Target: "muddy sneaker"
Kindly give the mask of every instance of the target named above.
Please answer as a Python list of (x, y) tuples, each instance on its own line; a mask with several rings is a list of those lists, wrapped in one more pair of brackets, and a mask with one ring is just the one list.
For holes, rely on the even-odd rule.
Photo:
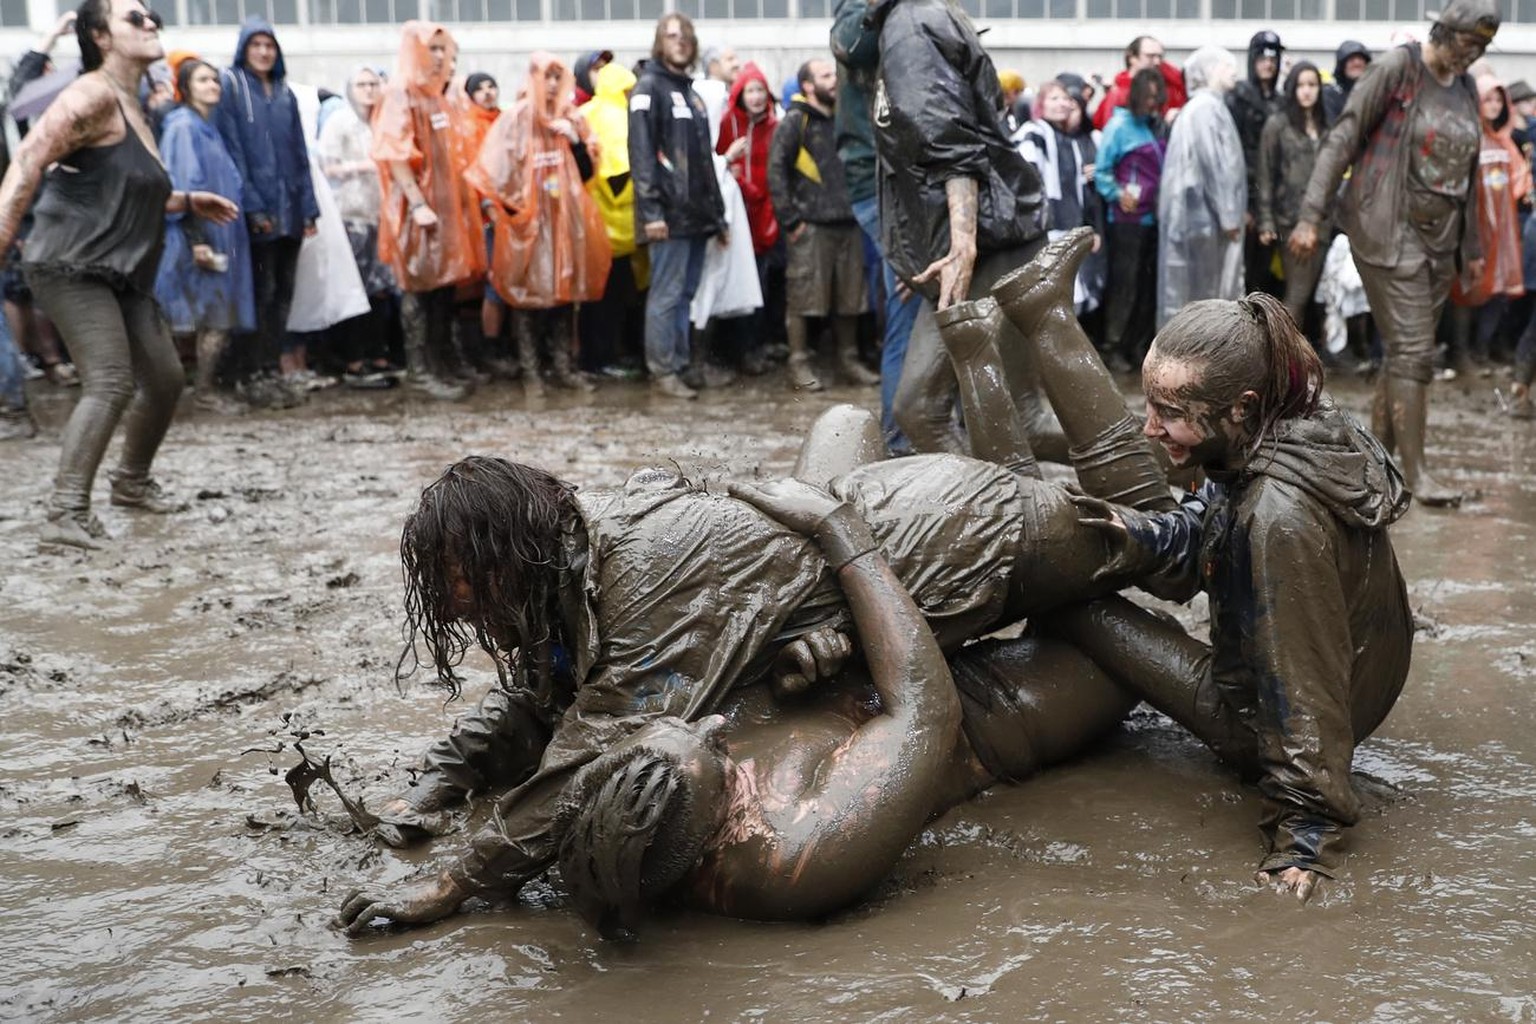
[(36, 424), (29, 410), (23, 408), (0, 410), (0, 441), (29, 439), (36, 436), (37, 432)]
[(696, 399), (698, 394), (695, 390), (689, 387), (675, 374), (669, 374), (654, 379), (652, 383), (652, 392), (669, 398), (680, 399)]
[(103, 550), (111, 538), (97, 517), (88, 510), (51, 511), (42, 529), (39, 540), (41, 545), (71, 547), (89, 550)]
[(59, 387), (73, 387), (80, 386), (81, 382), (77, 369), (72, 363), (64, 362), (59, 362), (44, 366), (44, 372), (50, 382)]
[(124, 507), (157, 514), (173, 514), (186, 511), (189, 507), (187, 502), (169, 497), (155, 479), (148, 477), (135, 478), (113, 475), (111, 481), (111, 492), (110, 501), (113, 506)]
[(468, 397), (470, 389), (462, 384), (452, 383), (432, 375), (411, 373), (405, 382), (409, 390), (425, 398), (436, 401), (461, 401)]
[(383, 390), (393, 388), (397, 383), (397, 378), (381, 372), (368, 370), (360, 370), (343, 373), (342, 381), (345, 388), (355, 390)]

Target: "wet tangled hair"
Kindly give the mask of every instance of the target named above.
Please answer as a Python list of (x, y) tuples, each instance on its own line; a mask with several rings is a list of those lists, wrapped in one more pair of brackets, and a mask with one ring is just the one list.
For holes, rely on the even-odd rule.
[(75, 29), (81, 56), (81, 66), (84, 71), (92, 71), (101, 67), (104, 57), (95, 37), (97, 33), (110, 34), (111, 0), (84, 0), (77, 9)]
[(648, 906), (677, 884), (697, 861), (710, 837), (712, 816), (698, 813), (698, 797), (675, 754), (636, 744), (608, 753), (580, 770), (555, 818), (560, 874), (580, 914), (607, 939), (633, 938)]
[(1159, 332), (1152, 346), (1156, 360), (1179, 360), (1200, 368), (1198, 396), (1215, 406), (1231, 406), (1248, 390), (1258, 394), (1255, 449), (1281, 420), (1308, 416), (1316, 410), (1322, 394), (1324, 371), (1317, 353), (1298, 329), (1285, 306), (1269, 294), (1255, 292), (1240, 300), (1204, 300), (1186, 304)]
[[(461, 686), (455, 670), (473, 641), (494, 659), (503, 688), (528, 690), (546, 707), (553, 701), (551, 647), (564, 639), (556, 604), (559, 575), (566, 566), (561, 529), (576, 514), (572, 487), (544, 471), (498, 458), (472, 455), (452, 465), (423, 492), (416, 510), (405, 520), (400, 547), (405, 587), (405, 646), (396, 668), (397, 683), (421, 665), (417, 642), (425, 646), (439, 682), (455, 698)], [(453, 577), (455, 570), (470, 587), (476, 608), (464, 619), (453, 613)]]

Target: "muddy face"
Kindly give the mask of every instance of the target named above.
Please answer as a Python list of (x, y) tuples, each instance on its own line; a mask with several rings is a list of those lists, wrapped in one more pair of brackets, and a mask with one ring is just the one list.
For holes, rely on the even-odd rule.
[(1175, 466), (1224, 466), (1244, 437), (1242, 409), (1217, 403), (1204, 387), (1201, 373), (1197, 367), (1186, 361), (1157, 357), (1155, 352), (1148, 356), (1143, 372), (1143, 383), (1146, 399), (1146, 423), (1143, 433), (1161, 445)]

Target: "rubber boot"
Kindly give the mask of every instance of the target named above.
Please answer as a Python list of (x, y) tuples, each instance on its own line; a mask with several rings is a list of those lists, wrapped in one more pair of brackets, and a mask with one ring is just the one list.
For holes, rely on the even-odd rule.
[(958, 303), (936, 313), (935, 320), (954, 369), (972, 455), (978, 459), (1003, 465), (1016, 475), (1037, 478), (1041, 476), (1006, 381), (996, 343), (999, 324), (997, 303), (988, 298), (975, 301)]
[(596, 389), (588, 377), (574, 367), (573, 347), (576, 343), (573, 310), (568, 308), (560, 313), (552, 314), (551, 331), (551, 382), (559, 388), (589, 393)]
[(540, 360), (533, 316), (526, 310), (511, 310), (511, 329), (519, 361), (523, 368), (522, 383), (525, 396), (530, 399), (543, 398), (546, 393), (540, 372)]
[(848, 383), (858, 386), (877, 386), (881, 380), (880, 375), (866, 367), (860, 358), (857, 332), (858, 318), (854, 316), (834, 316), (833, 323), (837, 348), (838, 365), (843, 377)]
[(785, 319), (790, 353), (788, 361), (790, 384), (793, 389), (815, 392), (823, 390), (824, 386), (815, 373), (807, 338), (807, 322), (805, 317), (792, 316)]
[(1464, 496), (1461, 491), (1441, 484), (1429, 474), (1425, 465), (1425, 438), (1427, 422), (1428, 383), (1392, 377), (1389, 386), (1392, 425), (1401, 456), (1400, 463), (1408, 487), (1417, 501), (1431, 507), (1458, 507)]
[(1177, 506), (1168, 489), (1167, 474), (1134, 418), (1127, 411), (1123, 395), (1072, 311), (1074, 282), (1081, 262), (1092, 250), (1092, 231), (1081, 227), (1045, 247), (1030, 264), (999, 281), (992, 291), (1003, 314), (1029, 341), (1040, 386), (1057, 415), (1069, 445), (1069, 455), (1082, 487), (1090, 494), (1141, 509), (1167, 510)]
[(460, 401), (468, 396), (468, 389), (462, 385), (450, 382), (437, 376), (429, 362), (427, 309), (420, 296), (406, 291), (401, 301), (401, 321), (408, 372), (407, 387), (414, 392), (430, 399), (444, 401)]

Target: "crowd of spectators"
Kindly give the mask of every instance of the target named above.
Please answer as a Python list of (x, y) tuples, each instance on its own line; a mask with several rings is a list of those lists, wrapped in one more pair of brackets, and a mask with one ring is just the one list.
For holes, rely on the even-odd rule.
[[(864, 0), (838, 2), (828, 57), (806, 61), (777, 89), (760, 65), (722, 47), (703, 49), (687, 16), (663, 15), (649, 56), (626, 68), (608, 50), (531, 56), (523, 79), (503, 89), (491, 74), (461, 67), (452, 32), (432, 22), (406, 22), (395, 68), (358, 66), (332, 90), (291, 82), (275, 27), (248, 19), (222, 69), (204, 55), (173, 51), (140, 91), (175, 189), (208, 189), (239, 203), (242, 219), (228, 226), (170, 214), (155, 293), (193, 380), (196, 406), (215, 413), (297, 405), (314, 389), (410, 387), (426, 398), (458, 401), (487, 379), (519, 379), (530, 398), (550, 387), (588, 391), (605, 378), (646, 379), (660, 398), (692, 399), (700, 389), (782, 368), (790, 388), (816, 390), (832, 380), (881, 388), (885, 432), (893, 451), (908, 450), (898, 390), (920, 395), (929, 419), (949, 413), (928, 378), (944, 369), (924, 341), (906, 367), (913, 330), (930, 331), (911, 254), (885, 251), (903, 232), (879, 194), (878, 105), (902, 103), (899, 82), (885, 95)], [(1278, 295), (1330, 363), (1366, 370), (1381, 355), (1358, 276), (1323, 222), (1323, 245), (1307, 253), (1289, 244), (1321, 145), (1374, 56), (1361, 42), (1344, 40), (1330, 69), (1288, 58), (1280, 36), (1266, 29), (1252, 36), (1244, 59), (1210, 45), (1175, 63), (1155, 37), (1134, 38), (1111, 82), (1076, 70), (1036, 84), (994, 67), (982, 100), (999, 105), (996, 131), (1039, 179), (1009, 186), (1040, 208), (1033, 228), (999, 249), (1024, 254), (1029, 238), (1091, 225), (1097, 237), (1075, 285), (1077, 316), (1112, 370), (1138, 366), (1156, 329), (1188, 301), (1261, 290)], [(1533, 90), (1522, 81), (1506, 86), (1485, 61), (1473, 68), (1484, 130), (1477, 187), (1485, 264), (1458, 281), (1440, 328), (1442, 374), (1480, 372), (1515, 359), (1514, 413), (1529, 416), (1536, 329), (1526, 281), (1536, 270), (1536, 239), (1530, 239)], [(55, 332), (33, 303), (20, 273), (1, 274), (0, 385), (4, 436), (30, 434), (21, 382), (37, 376), (63, 387), (79, 383)], [(72, 14), (13, 67), (10, 100), (54, 73), (50, 52)], [(12, 111), (23, 136), (32, 109)]]

